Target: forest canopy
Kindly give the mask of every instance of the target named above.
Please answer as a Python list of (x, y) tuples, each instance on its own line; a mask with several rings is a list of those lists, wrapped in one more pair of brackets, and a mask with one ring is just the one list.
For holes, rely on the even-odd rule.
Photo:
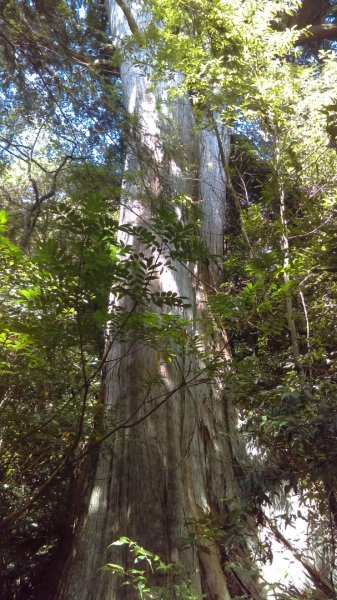
[[(0, 270), (0, 423), (0, 509), (4, 571), (0, 579), (4, 598), (47, 598), (44, 577), (66, 545), (77, 506), (74, 499), (85, 478), (84, 461), (94, 461), (103, 441), (120, 429), (132, 429), (137, 420), (125, 421), (117, 412), (107, 430), (103, 422), (102, 374), (115, 340), (133, 339), (155, 349), (160, 361), (172, 363), (181, 352), (199, 357), (205, 367), (195, 381), (221, 381), (238, 414), (235, 438), (252, 450), (234, 466), (242, 493), (240, 509), (229, 512), (226, 524), (198, 523), (192, 536), (224, 538), (225, 545), (241, 539), (244, 521), (250, 521), (293, 552), (309, 580), (302, 590), (281, 583), (264, 588), (278, 598), (335, 598), (337, 582), (335, 559), (337, 518), (337, 357), (336, 344), (337, 114), (336, 81), (337, 3), (327, 0), (240, 0), (149, 1), (144, 3), (152, 16), (141, 29), (132, 16), (132, 4), (119, 0), (131, 33), (118, 46), (109, 31), (104, 5), (98, 2), (2, 0), (0, 20)], [(119, 66), (127, 59), (151, 71), (153, 88), (167, 81), (171, 99), (186, 97), (193, 108), (195, 132), (210, 130), (216, 139), (227, 182), (223, 255), (212, 255), (199, 235), (202, 216), (193, 198), (179, 194), (180, 213), (171, 209), (172, 190), (148, 191), (148, 203), (158, 202), (144, 226), (122, 225), (118, 222), (126, 149), (140, 144), (140, 121), (124, 110)], [(152, 283), (173, 260), (188, 266), (195, 263), (220, 268), (221, 282), (210, 291), (202, 326), (210, 335), (227, 333), (232, 360), (230, 368), (211, 345), (204, 350), (202, 336), (190, 332), (188, 321), (176, 313), (189, 305), (190, 299), (172, 292), (153, 292)], [(296, 547), (284, 527), (304, 518), (309, 529), (306, 540)], [(256, 560), (258, 567), (272, 561), (273, 544), (262, 534)], [(168, 158), (181, 151), (164, 131), (162, 143)], [(132, 234), (146, 253), (123, 242), (123, 234)], [(143, 156), (143, 168), (155, 172), (151, 157)], [(111, 297), (130, 301), (131, 310), (111, 301)], [(140, 580), (125, 572), (128, 585), (136, 587)], [(230, 153), (221, 135), (224, 130), (230, 133)], [(149, 587), (139, 598), (157, 598)], [(135, 540), (129, 540), (131, 549), (141, 554)], [(296, 512), (286, 500), (296, 496)]]

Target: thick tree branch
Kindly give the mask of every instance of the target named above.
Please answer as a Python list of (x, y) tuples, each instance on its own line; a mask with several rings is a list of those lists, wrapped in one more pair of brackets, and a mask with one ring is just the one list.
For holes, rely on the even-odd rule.
[(324, 40), (328, 40), (332, 41), (337, 40), (337, 23), (323, 23), (323, 24), (312, 26), (308, 29), (303, 32), (297, 41), (297, 45), (309, 45), (315, 42), (321, 42)]
[(139, 29), (135, 19), (132, 14), (129, 8), (124, 1), (125, 0), (116, 0), (116, 2), (121, 9), (126, 19), (128, 24), (131, 31), (134, 35), (138, 33), (139, 33)]
[(310, 26), (315, 26), (321, 24), (325, 19), (330, 9), (330, 5), (329, 0), (303, 0), (300, 9), (294, 17), (295, 24), (301, 29)]

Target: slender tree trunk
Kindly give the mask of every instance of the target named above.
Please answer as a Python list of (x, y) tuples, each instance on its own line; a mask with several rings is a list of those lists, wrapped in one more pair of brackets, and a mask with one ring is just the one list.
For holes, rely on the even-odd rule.
[[(237, 539), (226, 543), (226, 519), (230, 509), (241, 495), (233, 470), (233, 463), (237, 449), (232, 411), (220, 382), (205, 380), (205, 364), (187, 352), (168, 362), (155, 350), (136, 339), (130, 340), (125, 336), (112, 344), (105, 375), (106, 430), (118, 413), (129, 425), (104, 442), (101, 448), (87, 506), (76, 525), (73, 544), (56, 597), (61, 600), (119, 600), (139, 597), (128, 587), (121, 588), (119, 578), (98, 569), (108, 562), (122, 561), (127, 566), (127, 557), (108, 547), (119, 535), (127, 536), (149, 550), (158, 553), (165, 561), (182, 563), (187, 578), (192, 579), (196, 597), (220, 600), (246, 594), (253, 598), (261, 597), (256, 577), (249, 572), (249, 552), (245, 543)], [(186, 97), (168, 101), (167, 85), (159, 85), (152, 91), (150, 70), (129, 63), (122, 64), (121, 71), (125, 107), (138, 121), (134, 142), (130, 140), (120, 214), (120, 224), (146, 225), (160, 202), (160, 196), (186, 194), (191, 198), (200, 218), (200, 236), (216, 259), (184, 264), (176, 260), (174, 270), (164, 267), (158, 280), (153, 284), (155, 291), (171, 291), (189, 299), (192, 308), (176, 309), (176, 313), (189, 319), (191, 336), (202, 331), (201, 320), (205, 314), (207, 297), (220, 284), (226, 183), (216, 136), (210, 131), (195, 133), (192, 109)], [(140, 10), (132, 15), (120, 7), (124, 3), (111, 0), (108, 7), (112, 30), (116, 40), (130, 34), (130, 28), (141, 27), (147, 16)], [(226, 335), (219, 331), (205, 341), (205, 348), (212, 347), (224, 363), (230, 363)], [(224, 532), (222, 539), (202, 537), (199, 530), (205, 522)], [(146, 253), (135, 236), (124, 233), (123, 241)], [(185, 207), (177, 202), (174, 209), (181, 219), (185, 218)], [(228, 148), (228, 132), (222, 130), (222, 148)], [(224, 568), (229, 561), (241, 562), (242, 568)], [(124, 302), (124, 309), (137, 310), (132, 300)], [(170, 138), (173, 154), (162, 141), (163, 137)], [(194, 544), (186, 539), (193, 534)]]

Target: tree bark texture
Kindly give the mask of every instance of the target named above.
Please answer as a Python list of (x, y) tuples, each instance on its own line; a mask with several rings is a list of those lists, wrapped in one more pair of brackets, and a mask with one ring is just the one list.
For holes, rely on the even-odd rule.
[[(221, 529), (225, 524), (229, 506), (241, 495), (233, 470), (236, 448), (232, 410), (220, 382), (205, 380), (204, 364), (186, 352), (170, 362), (159, 352), (140, 339), (129, 339), (126, 334), (113, 342), (106, 368), (104, 387), (107, 431), (117, 416), (136, 426), (123, 428), (102, 444), (87, 507), (76, 523), (73, 545), (56, 597), (61, 600), (129, 600), (140, 597), (129, 587), (120, 587), (120, 578), (98, 569), (108, 562), (122, 562), (130, 567), (125, 551), (107, 547), (120, 536), (127, 536), (166, 561), (182, 563), (187, 578), (191, 579), (197, 597), (212, 600), (226, 600), (234, 596), (247, 594), (254, 599), (261, 597), (255, 576), (249, 573), (249, 551), (243, 542), (225, 544), (227, 539), (209, 539), (197, 534), (198, 524), (206, 521)], [(226, 183), (216, 136), (208, 130), (196, 132), (191, 106), (186, 96), (170, 99), (167, 92), (171, 84), (164, 83), (151, 87), (151, 68), (138, 66), (130, 60), (120, 66), (125, 108), (138, 122), (134, 140), (129, 141), (125, 181), (121, 198), (120, 224), (147, 225), (162, 194), (174, 196), (185, 194), (191, 198), (200, 218), (200, 236), (216, 259), (183, 264), (179, 260), (174, 263), (175, 270), (163, 267), (159, 279), (152, 284), (156, 291), (171, 291), (189, 299), (191, 308), (175, 308), (175, 313), (189, 318), (189, 336), (202, 331), (202, 319), (205, 314), (207, 299), (221, 281)], [(109, 0), (108, 9), (112, 32), (117, 44), (130, 34), (130, 24), (118, 2)], [(224, 331), (205, 338), (205, 347), (212, 347), (230, 369), (230, 356)], [(146, 24), (147, 14), (138, 3), (131, 3), (132, 17), (140, 29)], [(122, 232), (123, 241), (146, 253), (135, 236)], [(174, 208), (179, 218), (184, 219), (185, 206), (176, 201)], [(242, 568), (224, 569), (228, 561), (240, 561)], [(228, 133), (222, 129), (223, 148), (228, 152)], [(133, 311), (132, 299), (123, 305)], [(186, 541), (193, 530), (194, 543)], [(170, 149), (162, 142), (170, 139)]]

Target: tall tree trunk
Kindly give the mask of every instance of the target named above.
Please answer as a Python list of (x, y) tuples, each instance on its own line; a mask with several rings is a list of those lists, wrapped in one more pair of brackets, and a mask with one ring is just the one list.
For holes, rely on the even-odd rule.
[[(203, 363), (187, 353), (170, 362), (164, 360), (162, 355), (139, 340), (128, 341), (126, 336), (112, 344), (105, 375), (106, 429), (117, 412), (136, 426), (122, 429), (102, 444), (88, 502), (76, 525), (72, 550), (67, 562), (56, 598), (62, 600), (119, 600), (139, 597), (128, 587), (120, 587), (120, 579), (100, 569), (105, 563), (121, 561), (127, 565), (127, 556), (116, 557), (116, 551), (107, 546), (121, 535), (131, 538), (166, 561), (182, 563), (187, 578), (191, 579), (197, 597), (220, 600), (246, 594), (254, 598), (262, 597), (255, 576), (249, 573), (249, 550), (239, 538), (226, 543), (226, 522), (231, 506), (241, 495), (233, 470), (233, 462), (237, 448), (231, 408), (220, 383), (205, 381)], [(171, 291), (189, 299), (192, 308), (176, 309), (176, 313), (188, 317), (192, 336), (200, 329), (208, 295), (220, 284), (226, 183), (216, 136), (210, 131), (195, 132), (192, 110), (187, 97), (168, 100), (167, 84), (159, 85), (152, 91), (150, 70), (127, 62), (120, 66), (125, 106), (129, 113), (137, 117), (138, 125), (134, 142), (129, 145), (119, 224), (143, 225), (149, 222), (161, 195), (185, 194), (191, 197), (201, 219), (200, 236), (216, 259), (184, 264), (176, 260), (174, 270), (164, 267), (158, 280), (153, 284), (155, 291)], [(146, 22), (146, 14), (140, 10), (131, 16), (120, 1), (111, 0), (108, 7), (112, 31), (117, 40), (130, 34), (130, 30)], [(225, 334), (219, 331), (206, 341), (206, 346), (214, 349), (224, 362), (230, 362)], [(223, 537), (196, 535), (206, 521), (217, 532), (223, 529)], [(124, 232), (123, 241), (146, 253), (136, 236)], [(175, 151), (172, 156), (161, 139), (169, 136)], [(229, 561), (241, 562), (241, 568), (224, 568)], [(228, 133), (222, 130), (223, 147), (228, 149)], [(174, 208), (181, 217), (185, 209), (177, 204)], [(193, 533), (195, 537), (193, 545), (186, 540)], [(134, 306), (130, 300), (123, 304), (133, 310)]]

